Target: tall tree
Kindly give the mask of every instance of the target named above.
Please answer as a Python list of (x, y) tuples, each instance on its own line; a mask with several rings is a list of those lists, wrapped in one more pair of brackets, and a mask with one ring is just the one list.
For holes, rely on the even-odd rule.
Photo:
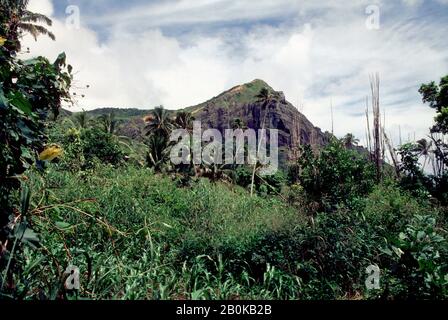
[(357, 146), (359, 142), (359, 138), (358, 140), (352, 133), (347, 133), (342, 140), (343, 143), (346, 148), (349, 149), (353, 147), (353, 146)]
[(78, 113), (74, 115), (75, 120), (80, 128), (84, 129), (87, 128), (89, 120), (89, 117), (86, 111), (84, 109), (83, 111)]
[[(17, 52), (21, 50), (20, 38), (26, 33), (31, 34), (36, 41), (39, 35), (45, 35), (49, 37), (53, 40), (55, 40), (55, 35), (46, 28), (52, 25), (52, 20), (43, 14), (35, 13), (27, 10), (29, 0), (0, 0), (0, 12), (2, 16), (6, 18), (2, 27), (2, 34), (7, 40), (5, 47), (12, 52)], [(46, 26), (42, 26), (43, 23)]]
[(147, 143), (148, 146), (147, 159), (148, 166), (153, 168), (158, 171), (162, 170), (162, 165), (164, 164), (168, 154), (166, 151), (168, 146), (168, 142), (166, 137), (161, 135), (151, 135), (148, 140)]
[(436, 85), (434, 81), (428, 84), (423, 84), (419, 90), (419, 92), (422, 96), (423, 102), (428, 103), (431, 108), (436, 109), (437, 114), (436, 119), (436, 125), (432, 128), (432, 132), (445, 134), (448, 134), (448, 75), (447, 75), (441, 79), (439, 85)]
[(188, 132), (192, 132), (193, 128), (193, 124), (194, 118), (191, 113), (183, 111), (179, 112), (178, 112), (174, 121), (174, 125), (176, 128), (183, 129), (187, 130)]
[(448, 133), (448, 75), (445, 75), (440, 81), (438, 85), (434, 82), (427, 84), (423, 84), (419, 90), (419, 92), (422, 96), (423, 103), (428, 103), (430, 107), (436, 110), (435, 125), (432, 127), (430, 136), (433, 142), (435, 159), (435, 175), (442, 176), (448, 166), (448, 144), (446, 141), (446, 136)]
[(242, 130), (246, 130), (247, 128), (247, 127), (243, 120), (239, 118), (236, 118), (232, 121), (231, 126), (233, 130), (236, 130), (240, 129)]
[(153, 167), (157, 170), (160, 170), (166, 159), (167, 150), (169, 146), (169, 136), (174, 127), (174, 122), (171, 118), (167, 110), (166, 110), (161, 106), (154, 109), (149, 116), (145, 118), (147, 135), (149, 138), (147, 144), (149, 148), (148, 157), (148, 161), (149, 166)]
[(258, 97), (258, 102), (262, 103), (262, 109), (261, 107), (262, 112), (264, 109), (264, 115), (263, 120), (261, 124), (261, 128), (263, 129), (265, 128), (265, 124), (268, 113), (268, 107), (272, 100), (273, 100), (273, 96), (269, 89), (265, 88), (264, 87), (256, 97), (257, 99)]
[[(265, 88), (264, 87), (256, 97), (258, 98), (258, 102), (262, 103), (261, 111), (265, 110), (264, 111), (264, 116), (261, 125), (261, 129), (263, 130), (265, 129), (267, 116), (269, 112), (269, 106), (275, 97), (272, 94), (269, 89)], [(257, 169), (258, 163), (258, 155), (260, 152), (262, 140), (262, 137), (259, 137), (259, 142), (257, 150), (257, 155), (255, 155), (255, 163), (253, 169), (251, 181), (251, 196), (253, 196), (254, 192), (255, 177)]]
[(146, 128), (147, 133), (146, 134), (147, 136), (156, 135), (162, 135), (168, 137), (174, 127), (173, 122), (169, 115), (168, 111), (161, 106), (155, 108), (150, 115), (145, 118), (145, 122), (147, 123)]
[(105, 114), (98, 117), (98, 119), (101, 125), (102, 125), (105, 132), (110, 134), (114, 134), (118, 123), (118, 120), (116, 120), (115, 112), (112, 111), (111, 113)]
[(381, 181), (382, 171), (382, 162), (383, 164), (382, 155), (382, 151), (381, 134), (381, 130), (380, 115), (381, 117), (380, 108), (380, 85), (379, 74), (377, 73), (370, 76), (370, 80), (372, 96), (372, 106), (374, 119), (373, 120), (373, 131), (374, 153), (374, 157), (376, 168), (377, 178), (377, 182)]
[(414, 150), (418, 153), (418, 156), (424, 157), (424, 161), (422, 169), (423, 170), (425, 169), (427, 162), (428, 159), (431, 153), (432, 141), (429, 141), (425, 139), (422, 139), (417, 141), (416, 145)]

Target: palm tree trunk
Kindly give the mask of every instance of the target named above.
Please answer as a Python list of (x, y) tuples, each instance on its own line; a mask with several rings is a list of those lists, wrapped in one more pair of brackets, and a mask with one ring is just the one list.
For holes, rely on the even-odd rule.
[[(257, 154), (255, 158), (255, 163), (253, 169), (251, 181), (251, 189), (250, 193), (251, 197), (253, 196), (254, 192), (254, 187), (256, 172), (258, 161), (258, 154), (260, 153), (262, 138), (262, 136), (259, 140), (259, 142), (257, 150)], [(269, 101), (268, 101), (266, 102), (265, 103), (265, 112), (262, 124), (262, 133), (265, 128), (265, 124), (268, 112)]]
[(377, 182), (380, 182), (381, 178), (381, 170), (382, 164), (381, 153), (380, 120), (380, 116), (379, 93), (379, 75), (375, 74), (370, 77), (372, 96), (372, 103), (374, 118), (374, 133), (373, 131), (374, 139), (374, 151), (376, 170)]
[(393, 162), (397, 178), (400, 178), (400, 173), (399, 162), (396, 154), (394, 150), (393, 146), (384, 129), (383, 128), (383, 132), (385, 143), (389, 151), (391, 158)]
[(369, 108), (368, 97), (366, 97), (366, 112), (367, 130), (368, 135), (367, 138), (367, 142), (369, 153), (369, 157), (372, 161), (372, 143), (371, 132), (369, 116)]

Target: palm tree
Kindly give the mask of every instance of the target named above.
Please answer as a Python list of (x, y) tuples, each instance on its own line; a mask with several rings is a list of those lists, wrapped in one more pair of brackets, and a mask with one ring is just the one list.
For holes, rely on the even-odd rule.
[(191, 113), (183, 111), (179, 112), (178, 112), (174, 120), (174, 125), (175, 127), (180, 129), (184, 129), (191, 133), (193, 129), (193, 121), (195, 120)]
[[(245, 155), (246, 154), (248, 149), (246, 144), (237, 144), (236, 141), (232, 140), (233, 141), (226, 141), (226, 145), (223, 151), (224, 153), (227, 152), (227, 144), (232, 145), (231, 149), (233, 153), (233, 156), (235, 156), (241, 152), (243, 150)], [(241, 118), (236, 118), (230, 123), (230, 127), (234, 130), (240, 130), (245, 131), (249, 128)], [(235, 160), (232, 165), (231, 164), (230, 168), (235, 171), (238, 166)]]
[(423, 170), (425, 169), (427, 162), (429, 156), (430, 156), (432, 144), (432, 141), (429, 141), (425, 139), (422, 139), (417, 141), (414, 151), (418, 153), (418, 156), (423, 156), (424, 158), (424, 163), (422, 169)]
[(150, 115), (145, 118), (145, 122), (147, 123), (146, 128), (147, 131), (146, 136), (157, 135), (167, 137), (170, 135), (171, 131), (174, 127), (172, 119), (170, 119), (168, 111), (161, 106), (155, 108)]
[(261, 125), (262, 129), (266, 128), (265, 127), (265, 124), (268, 112), (267, 113), (267, 108), (273, 98), (273, 96), (270, 91), (266, 88), (262, 88), (260, 92), (256, 97), (257, 99), (258, 97), (258, 102), (262, 103), (262, 111), (264, 108), (265, 112), (262, 124)]
[(0, 11), (3, 17), (6, 17), (4, 28), (6, 39), (8, 40), (5, 46), (10, 52), (18, 52), (21, 48), (20, 39), (24, 33), (30, 33), (36, 41), (39, 35), (45, 35), (49, 37), (53, 40), (55, 40), (55, 35), (42, 25), (51, 26), (52, 24), (52, 20), (44, 15), (32, 12), (26, 9), (30, 0), (2, 0), (0, 3)]
[(149, 148), (148, 157), (148, 164), (158, 170), (160, 170), (166, 159), (166, 156), (169, 145), (169, 136), (174, 126), (174, 122), (170, 117), (168, 112), (161, 106), (154, 109), (149, 116), (144, 119), (147, 124), (145, 128), (147, 132), (146, 135), (150, 137), (147, 142)]
[(75, 115), (74, 117), (78, 125), (81, 129), (83, 129), (87, 128), (89, 121), (89, 117), (86, 111), (84, 109), (83, 111), (76, 114)]
[(349, 149), (353, 147), (353, 146), (357, 146), (359, 142), (359, 139), (355, 138), (355, 136), (351, 133), (349, 133), (345, 135), (345, 136), (342, 140), (343, 143), (347, 149)]
[[(273, 99), (273, 95), (271, 93), (267, 88), (263, 88), (260, 92), (256, 97), (258, 98), (258, 102), (262, 103), (262, 105), (261, 110), (265, 110), (264, 116), (261, 125), (261, 129), (264, 130), (265, 128), (266, 120), (268, 113), (268, 107), (270, 103), (271, 103)], [(253, 169), (251, 183), (251, 196), (253, 196), (254, 190), (255, 177), (257, 169), (258, 161), (257, 157), (259, 153), (260, 152), (262, 139), (259, 136), (259, 144), (257, 150), (256, 162), (255, 163)]]
[(147, 153), (147, 162), (149, 167), (153, 167), (156, 171), (160, 171), (167, 157), (168, 144), (168, 140), (165, 136), (159, 135), (151, 135), (148, 140), (147, 143), (149, 149)]
[(241, 129), (242, 130), (246, 130), (247, 128), (247, 127), (242, 119), (239, 118), (235, 118), (232, 123), (231, 126), (233, 130)]
[(115, 113), (113, 112), (107, 114), (99, 116), (98, 119), (101, 124), (102, 125), (105, 132), (110, 134), (114, 134), (115, 132), (118, 121), (118, 120), (115, 119)]

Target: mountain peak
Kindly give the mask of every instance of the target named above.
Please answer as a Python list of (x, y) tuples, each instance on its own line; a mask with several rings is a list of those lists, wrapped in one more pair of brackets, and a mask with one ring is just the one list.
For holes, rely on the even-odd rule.
[(251, 94), (255, 94), (255, 96), (264, 88), (270, 90), (270, 91), (274, 91), (272, 87), (267, 84), (264, 80), (258, 79), (256, 79), (252, 81), (244, 84), (238, 85), (224, 92), (217, 97), (232, 95), (237, 94), (244, 94), (246, 90), (247, 91)]
[(267, 84), (264, 80), (256, 79), (252, 81), (244, 84), (238, 85), (203, 103), (199, 105), (187, 108), (186, 110), (190, 112), (195, 112), (201, 109), (210, 104), (217, 105), (225, 108), (231, 105), (235, 104), (239, 104), (239, 105), (252, 103), (257, 100), (257, 96), (263, 88), (267, 89), (272, 92), (275, 92), (272, 87)]
[(268, 83), (261, 79), (256, 79), (248, 83), (238, 86), (236, 87), (240, 87), (243, 89), (247, 89), (251, 91), (257, 92), (257, 94), (264, 88), (269, 90), (270, 91), (274, 91), (274, 90)]
[(264, 80), (260, 79), (254, 79), (254, 80), (246, 84), (247, 85), (253, 85), (257, 86), (264, 87), (272, 89)]
[[(189, 112), (207, 128), (212, 128), (223, 132), (227, 129), (232, 128), (232, 125), (236, 119), (242, 120), (246, 127), (251, 129), (258, 130), (262, 128), (278, 130), (278, 144), (281, 151), (279, 157), (280, 163), (285, 164), (290, 160), (297, 156), (297, 146), (305, 144), (310, 144), (315, 147), (324, 145), (328, 143), (328, 138), (320, 129), (316, 127), (290, 103), (285, 99), (285, 95), (280, 91), (276, 91), (264, 81), (260, 79), (256, 79), (250, 82), (236, 86), (201, 104), (185, 109), (185, 111)], [(268, 89), (271, 93), (273, 98), (267, 102), (260, 101), (259, 94), (262, 89)]]

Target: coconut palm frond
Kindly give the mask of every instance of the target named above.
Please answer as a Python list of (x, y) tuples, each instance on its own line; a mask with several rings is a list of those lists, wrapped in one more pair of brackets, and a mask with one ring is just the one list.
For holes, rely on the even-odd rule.
[(147, 136), (154, 135), (159, 135), (168, 136), (173, 128), (173, 121), (170, 119), (168, 111), (161, 107), (157, 107), (152, 111), (151, 116), (147, 116), (147, 124), (145, 129), (147, 130)]
[(80, 128), (87, 128), (89, 121), (89, 116), (85, 110), (83, 110), (83, 111), (74, 115), (74, 118)]
[(177, 114), (175, 119), (174, 120), (174, 124), (176, 128), (188, 130), (190, 133), (193, 129), (193, 121), (195, 120), (191, 113), (190, 113), (182, 111), (178, 113)]
[(54, 41), (56, 38), (54, 34), (44, 27), (38, 25), (27, 23), (19, 23), (19, 28), (22, 32), (26, 32), (31, 34), (36, 41), (37, 37), (41, 35), (45, 35), (52, 39)]
[(359, 144), (360, 140), (355, 137), (352, 133), (347, 133), (342, 139), (342, 141), (346, 148), (353, 148), (351, 147), (356, 146)]
[(52, 20), (44, 15), (38, 13), (34, 13), (27, 10), (29, 0), (0, 0), (0, 11), (3, 18), (2, 21), (6, 34), (5, 34), (8, 44), (4, 47), (11, 52), (19, 52), (21, 49), (21, 45), (20, 40), (24, 33), (30, 33), (36, 41), (38, 36), (45, 35), (49, 37), (53, 40), (55, 40), (55, 35), (43, 26), (41, 24), (48, 26), (52, 26)]
[(47, 25), (48, 26), (52, 26), (52, 20), (46, 16), (42, 14), (30, 12), (31, 11), (25, 11), (25, 12), (21, 20), (25, 23), (29, 22), (38, 23), (42, 23)]
[(255, 97), (259, 99), (259, 102), (265, 102), (271, 98), (272, 96), (270, 92), (267, 88), (262, 88), (258, 95)]

